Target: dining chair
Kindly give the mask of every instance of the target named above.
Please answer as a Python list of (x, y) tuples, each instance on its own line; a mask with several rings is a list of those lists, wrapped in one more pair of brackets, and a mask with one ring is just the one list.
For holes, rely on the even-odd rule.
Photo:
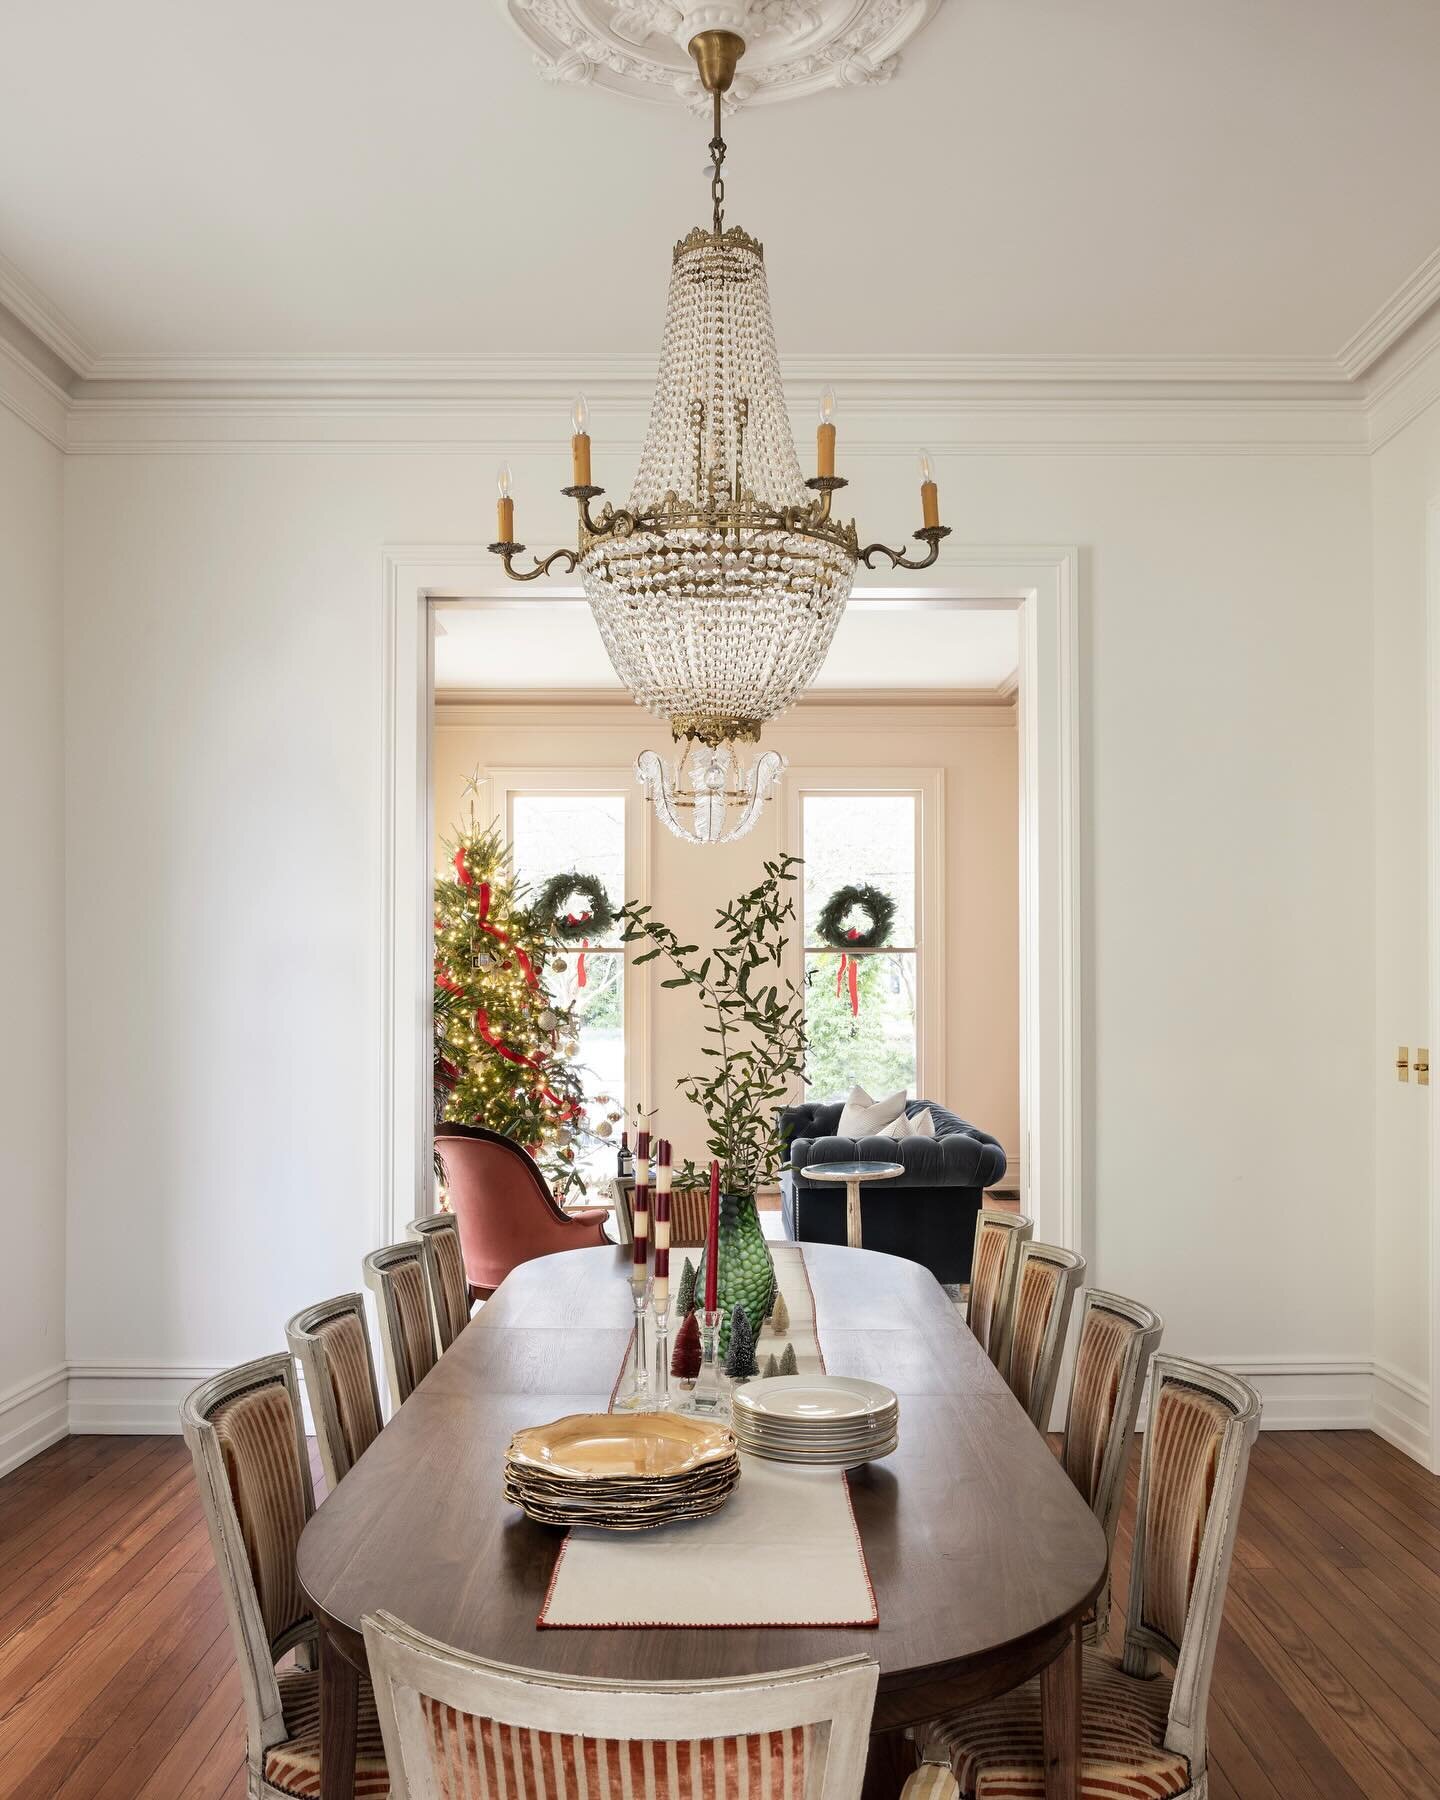
[(479, 1296), (487, 1299), (514, 1266), (540, 1256), (570, 1249), (606, 1245), (606, 1209), (583, 1209), (568, 1214), (555, 1200), (537, 1163), (522, 1146), (488, 1128), (446, 1123), (435, 1128), (435, 1148), (444, 1169), (451, 1208), (458, 1222), (467, 1281)]
[(1066, 1340), (1073, 1302), (1086, 1270), (1086, 1259), (1072, 1250), (1028, 1240), (1019, 1247), (1012, 1326), (1009, 1337), (1006, 1372), (1007, 1385), (1040, 1431), (1047, 1431)]
[[(1092, 1288), (1085, 1290), (1061, 1454), (1066, 1472), (1099, 1521), (1105, 1533), (1108, 1553), (1113, 1553), (1135, 1425), (1146, 1376), (1163, 1332), (1163, 1320), (1153, 1310), (1116, 1294)], [(1110, 1582), (1108, 1563), (1105, 1584), (1082, 1630), (1085, 1642), (1103, 1644), (1109, 1630)]]
[[(192, 1458), (239, 1667), (247, 1737), (246, 1790), (248, 1800), (319, 1795), (321, 1753), (319, 1675), (313, 1665), (318, 1629), (295, 1572), (300, 1534), (315, 1505), (293, 1359), (280, 1353), (229, 1370), (195, 1387), (181, 1405), (182, 1430)], [(361, 1681), (355, 1796), (378, 1800), (391, 1790), (371, 1684)], [(297, 1666), (280, 1671), (276, 1665), (292, 1650), (300, 1657)]]
[(441, 1213), (410, 1221), (407, 1228), (422, 1246), (422, 1265), (436, 1337), (437, 1352), (443, 1355), (470, 1319), (471, 1296), (465, 1273), (458, 1224), (453, 1213)]
[(328, 1493), (332, 1491), (380, 1432), (383, 1422), (363, 1294), (350, 1293), (311, 1306), (294, 1315), (286, 1325), (286, 1340), (303, 1376), (315, 1427)]
[(556, 1794), (625, 1796), (634, 1800), (860, 1800), (878, 1673), (876, 1661), (861, 1654), (805, 1668), (712, 1681), (624, 1682), (550, 1674), (475, 1658), (419, 1633), (384, 1611), (362, 1620), (381, 1728), (391, 1761), (394, 1800), (468, 1800), (471, 1795), (502, 1794), (509, 1800), (543, 1800)]
[[(1202, 1800), (1209, 1793), (1206, 1727), (1208, 1696), (1249, 1453), (1260, 1423), (1261, 1401), (1248, 1384), (1222, 1371), (1178, 1358), (1157, 1355), (1151, 1365), (1150, 1400), (1140, 1477), (1123, 1656), (1116, 1661), (1089, 1647), (1083, 1651), (1080, 1789), (1082, 1795), (1142, 1795), (1158, 1800), (1181, 1796)], [(930, 1725), (921, 1733), (928, 1756), (946, 1751), (964, 1800), (1045, 1795), (1045, 1769), (1039, 1676), (1015, 1690)]]
[(983, 1209), (977, 1215), (967, 1320), (970, 1329), (997, 1369), (1004, 1369), (1013, 1312), (1020, 1246), (1032, 1237), (1033, 1222), (1025, 1215)]
[(435, 1365), (439, 1355), (425, 1276), (421, 1243), (414, 1239), (373, 1251), (363, 1259), (364, 1281), (376, 1297), (380, 1336), (392, 1414), (398, 1409)]

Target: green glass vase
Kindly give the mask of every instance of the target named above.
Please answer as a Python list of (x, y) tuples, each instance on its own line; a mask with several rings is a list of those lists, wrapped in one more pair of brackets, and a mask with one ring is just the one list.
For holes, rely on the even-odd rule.
[[(719, 1207), (717, 1301), (721, 1315), (720, 1342), (722, 1355), (728, 1352), (731, 1314), (736, 1303), (743, 1305), (758, 1341), (763, 1323), (773, 1308), (776, 1286), (773, 1259), (760, 1222), (753, 1193), (738, 1194), (722, 1193)], [(705, 1257), (702, 1252), (696, 1286), (697, 1295), (704, 1296)]]

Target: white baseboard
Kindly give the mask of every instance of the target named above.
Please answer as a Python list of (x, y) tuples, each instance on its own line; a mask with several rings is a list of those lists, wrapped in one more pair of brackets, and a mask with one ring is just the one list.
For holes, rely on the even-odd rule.
[(1374, 1366), (1374, 1399), (1372, 1429), (1388, 1442), (1428, 1468), (1431, 1456), (1431, 1413), (1428, 1387), (1388, 1363), (1377, 1361)]
[(0, 1476), (4, 1475), (66, 1436), (71, 1430), (68, 1411), (68, 1368), (62, 1364), (0, 1394)]
[(179, 1407), (186, 1394), (200, 1382), (220, 1373), (224, 1366), (89, 1364), (69, 1365), (69, 1429), (76, 1434), (125, 1434), (150, 1435), (180, 1432)]

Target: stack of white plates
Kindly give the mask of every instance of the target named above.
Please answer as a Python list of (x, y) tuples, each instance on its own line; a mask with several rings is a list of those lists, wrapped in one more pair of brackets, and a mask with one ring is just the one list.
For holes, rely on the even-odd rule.
[(898, 1445), (898, 1400), (892, 1389), (857, 1377), (816, 1375), (773, 1376), (736, 1388), (732, 1397), (732, 1426), (741, 1451), (760, 1457), (798, 1464), (851, 1468), (891, 1453)]

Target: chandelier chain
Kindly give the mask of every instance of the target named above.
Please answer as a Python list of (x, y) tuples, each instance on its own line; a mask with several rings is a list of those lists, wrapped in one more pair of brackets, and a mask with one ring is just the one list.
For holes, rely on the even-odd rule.
[(711, 190), (713, 210), (713, 231), (717, 237), (723, 232), (723, 209), (725, 194), (725, 186), (722, 169), (727, 147), (722, 134), (722, 94), (717, 90), (713, 96), (713, 135), (709, 146), (713, 167)]

